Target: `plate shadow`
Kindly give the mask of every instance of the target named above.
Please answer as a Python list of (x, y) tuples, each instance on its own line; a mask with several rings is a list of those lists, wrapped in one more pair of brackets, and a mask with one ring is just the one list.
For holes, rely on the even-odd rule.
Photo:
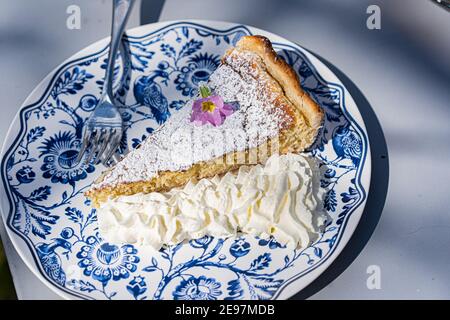
[(308, 51), (316, 57), (323, 63), (337, 76), (347, 89), (355, 101), (361, 114), (365, 124), (370, 143), (372, 167), (370, 187), (365, 208), (358, 225), (350, 240), (339, 255), (323, 273), (309, 285), (289, 299), (295, 300), (306, 299), (318, 292), (329, 284), (348, 268), (353, 261), (357, 258), (369, 240), (375, 229), (381, 216), (384, 206), (388, 189), (389, 177), (389, 161), (387, 145), (382, 128), (371, 105), (359, 89), (343, 72), (326, 60), (315, 53)]

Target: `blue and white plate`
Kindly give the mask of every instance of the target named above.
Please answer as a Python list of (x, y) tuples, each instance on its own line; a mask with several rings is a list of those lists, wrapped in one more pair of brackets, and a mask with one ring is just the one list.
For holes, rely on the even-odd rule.
[(13, 123), (3, 148), (1, 167), (2, 182), (1, 201), (3, 216), (10, 237), (20, 255), (32, 271), (47, 285), (64, 298), (101, 299), (286, 299), (306, 286), (328, 267), (341, 251), (351, 236), (362, 214), (368, 191), (371, 168), (369, 143), (363, 121), (355, 103), (344, 86), (324, 64), (299, 46), (271, 33), (248, 26), (214, 21), (178, 21), (147, 25), (129, 31), (123, 60), (116, 73), (116, 94), (126, 127), (126, 136), (123, 141), (122, 151), (134, 147), (172, 114), (176, 113), (196, 90), (197, 83), (207, 79), (217, 66), (221, 55), (243, 35), (262, 34), (271, 39), (277, 51), (298, 72), (303, 86), (326, 112), (325, 127), (311, 153), (328, 166), (320, 183), (326, 190), (324, 205), (332, 220), (321, 237), (305, 250), (289, 250), (273, 240), (267, 241), (248, 236), (224, 240), (207, 237), (168, 248), (156, 253), (149, 248), (130, 245), (115, 245), (102, 241), (97, 229), (96, 214), (82, 193), (104, 169), (101, 165), (74, 163), (80, 147), (82, 127), (100, 95), (107, 55), (108, 39), (97, 42), (73, 56), (46, 77), (27, 99)]

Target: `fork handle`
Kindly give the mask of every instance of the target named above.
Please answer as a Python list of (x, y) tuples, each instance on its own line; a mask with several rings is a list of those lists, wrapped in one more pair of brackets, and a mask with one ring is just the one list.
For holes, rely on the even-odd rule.
[(117, 55), (125, 28), (128, 19), (135, 0), (113, 0), (113, 15), (111, 31), (111, 39), (109, 51), (109, 56), (105, 76), (103, 91), (103, 99), (108, 98), (112, 103), (113, 95), (113, 88), (114, 68)]

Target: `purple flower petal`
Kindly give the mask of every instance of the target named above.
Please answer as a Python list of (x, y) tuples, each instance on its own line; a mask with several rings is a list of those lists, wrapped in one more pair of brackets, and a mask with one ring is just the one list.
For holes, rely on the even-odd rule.
[(224, 104), (223, 100), (220, 96), (216, 95), (217, 96), (212, 96), (208, 97), (209, 101), (213, 102), (215, 104), (216, 108), (220, 110), (220, 108), (221, 110)]
[(213, 126), (218, 126), (222, 124), (224, 119), (222, 119), (222, 117), (218, 109), (217, 108), (214, 112), (210, 113), (209, 117), (211, 124), (215, 125)]
[(222, 109), (220, 110), (223, 115), (227, 116), (231, 115), (234, 111), (233, 107), (232, 106), (228, 104), (224, 104)]
[[(190, 121), (195, 123), (197, 125), (201, 125), (209, 123), (215, 126), (218, 126), (222, 124), (227, 116), (231, 115), (234, 111), (233, 106), (228, 104), (224, 104), (222, 97), (217, 95), (213, 96), (209, 96), (205, 98), (201, 98), (194, 101)], [(203, 106), (203, 102), (209, 102), (214, 104), (214, 108), (212, 108), (208, 111), (204, 111)]]

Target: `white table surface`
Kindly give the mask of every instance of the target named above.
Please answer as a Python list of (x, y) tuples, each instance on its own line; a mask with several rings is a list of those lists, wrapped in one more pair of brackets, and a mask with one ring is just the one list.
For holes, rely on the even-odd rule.
[[(348, 268), (321, 290), (312, 290), (311, 299), (407, 299), (450, 299), (450, 293), (450, 198), (449, 194), (450, 168), (450, 124), (450, 13), (425, 0), (345, 1), (319, 0), (298, 1), (258, 0), (229, 0), (225, 1), (199, 0), (166, 0), (160, 18), (165, 20), (194, 18), (240, 22), (271, 31), (300, 44), (329, 61), (351, 79), (365, 96), (378, 117), (385, 135), (389, 152), (389, 186), (385, 206), (375, 231), (363, 250)], [(109, 0), (34, 1), (22, 0), (1, 0), (0, 5), (0, 95), (1, 99), (0, 136), (2, 142), (12, 120), (25, 98), (44, 76), (66, 58), (93, 42), (109, 34), (111, 4)], [(0, 231), (19, 299), (60, 299), (36, 278), (24, 264), (11, 244), (1, 223)], [(72, 4), (80, 5), (82, 15), (82, 30), (67, 30), (66, 25), (66, 7)], [(366, 7), (375, 2), (381, 7), (381, 30), (367, 30), (366, 25)], [(366, 285), (367, 268), (372, 265), (379, 266), (381, 273), (381, 290), (369, 290)], [(140, 25), (139, 3), (133, 13), (128, 27)], [(160, 1), (145, 0), (157, 7)]]

